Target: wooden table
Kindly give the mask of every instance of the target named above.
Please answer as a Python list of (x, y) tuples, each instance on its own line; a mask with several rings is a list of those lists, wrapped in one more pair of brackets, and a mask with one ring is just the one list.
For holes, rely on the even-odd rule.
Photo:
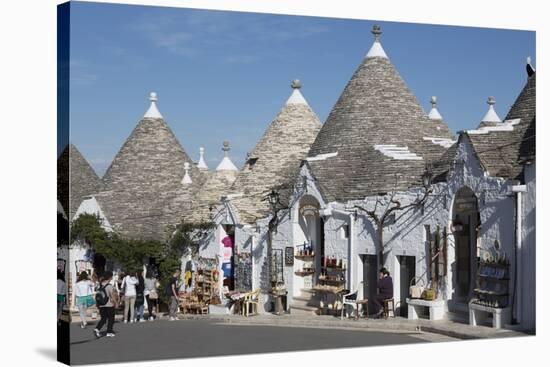
[[(343, 294), (347, 293), (347, 289), (346, 291), (343, 287), (329, 286), (318, 286), (320, 285), (313, 287), (312, 290), (319, 293), (322, 293), (325, 299), (327, 299), (329, 294), (335, 295), (336, 299), (332, 304), (334, 304), (332, 310), (337, 311), (336, 307), (335, 307), (337, 302), (340, 301), (343, 305), (342, 298)], [(324, 308), (329, 309), (328, 307), (319, 307), (320, 311)], [(328, 304), (328, 299), (327, 302)]]

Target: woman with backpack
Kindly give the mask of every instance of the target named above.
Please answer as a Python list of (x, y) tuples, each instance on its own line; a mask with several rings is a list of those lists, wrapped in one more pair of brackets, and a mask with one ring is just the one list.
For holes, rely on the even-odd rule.
[[(135, 313), (136, 291), (136, 285), (138, 284), (138, 280), (135, 275), (135, 273), (130, 273), (122, 280), (122, 287), (124, 295), (124, 305), (123, 322), (125, 323), (129, 322), (131, 323), (135, 322)], [(131, 314), (128, 317), (128, 312)]]
[(94, 330), (94, 333), (97, 338), (101, 337), (101, 330), (104, 325), (107, 324), (107, 330), (106, 337), (114, 337), (115, 335), (113, 328), (115, 317), (115, 309), (118, 305), (118, 296), (112, 284), (110, 284), (113, 276), (112, 272), (108, 271), (101, 278), (100, 286), (96, 294), (95, 300), (100, 312), (101, 319)]
[(145, 322), (144, 315), (144, 309), (145, 297), (144, 293), (145, 289), (145, 282), (141, 270), (137, 275), (138, 282), (136, 286), (136, 298), (135, 305), (136, 317), (135, 322)]
[(81, 322), (81, 328), (85, 328), (87, 324), (87, 309), (95, 304), (94, 297), (93, 299), (94, 287), (93, 282), (88, 278), (88, 274), (86, 271), (82, 271), (79, 275), (75, 287), (76, 304), (79, 311)]
[(145, 292), (144, 292), (148, 310), (149, 316), (149, 321), (153, 321), (156, 317), (156, 310), (158, 303), (158, 290), (157, 292), (158, 283), (157, 279), (153, 275), (152, 271), (148, 270), (146, 274), (145, 283)]

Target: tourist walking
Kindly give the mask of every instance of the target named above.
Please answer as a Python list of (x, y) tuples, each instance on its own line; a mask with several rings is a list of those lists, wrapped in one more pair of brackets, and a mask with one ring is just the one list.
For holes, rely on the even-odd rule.
[(65, 302), (66, 296), (66, 292), (65, 273), (58, 269), (57, 272), (57, 320), (59, 324), (60, 320), (60, 319)]
[(95, 301), (100, 311), (100, 320), (95, 329), (94, 328), (94, 333), (97, 338), (101, 337), (101, 330), (106, 323), (107, 326), (106, 337), (114, 337), (115, 335), (113, 328), (115, 317), (115, 309), (118, 305), (119, 299), (113, 285), (110, 283), (113, 276), (112, 272), (108, 271), (101, 277), (100, 286), (96, 295)]
[(383, 311), (383, 307), (382, 305), (385, 300), (393, 298), (393, 281), (388, 270), (384, 267), (380, 269), (379, 275), (378, 290), (378, 294), (375, 298), (373, 302), (375, 306), (377, 311), (374, 317), (379, 317)]
[(169, 282), (166, 289), (166, 296), (170, 297), (169, 314), (169, 318), (171, 322), (177, 320), (177, 313), (179, 306), (178, 297), (179, 279), (181, 272), (179, 269), (174, 272), (172, 277)]
[(158, 290), (157, 292), (158, 283), (157, 279), (153, 275), (152, 271), (148, 270), (146, 274), (145, 283), (145, 289), (144, 293), (147, 304), (148, 313), (149, 321), (153, 321), (156, 317), (156, 313), (158, 302)]
[(94, 286), (93, 282), (89, 279), (87, 271), (82, 271), (79, 275), (76, 282), (75, 287), (76, 304), (79, 311), (81, 322), (81, 328), (85, 328), (87, 324), (87, 309), (95, 304), (93, 296), (94, 292)]
[(137, 273), (138, 284), (137, 282), (136, 287), (136, 299), (135, 303), (136, 317), (135, 322), (145, 322), (144, 315), (145, 294), (144, 296), (145, 288), (145, 281), (141, 271)]
[[(130, 273), (124, 277), (121, 288), (123, 289), (124, 297), (124, 308), (123, 319), (124, 323), (128, 322), (133, 323), (135, 320), (135, 312), (136, 290), (136, 285), (138, 284), (138, 280), (135, 275), (135, 273)], [(129, 311), (130, 315), (128, 316)]]

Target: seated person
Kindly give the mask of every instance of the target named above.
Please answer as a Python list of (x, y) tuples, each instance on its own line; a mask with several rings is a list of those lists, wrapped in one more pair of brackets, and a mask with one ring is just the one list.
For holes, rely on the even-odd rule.
[(376, 312), (375, 317), (377, 317), (381, 315), (383, 311), (383, 302), (384, 300), (393, 298), (393, 282), (389, 272), (385, 267), (380, 269), (379, 275), (378, 290), (378, 294), (373, 301), (375, 308)]

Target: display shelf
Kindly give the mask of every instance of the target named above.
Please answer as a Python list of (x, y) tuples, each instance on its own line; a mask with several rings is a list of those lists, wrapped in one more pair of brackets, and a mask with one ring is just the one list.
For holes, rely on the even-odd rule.
[(305, 276), (312, 275), (316, 272), (313, 270), (311, 271), (295, 271), (295, 274), (299, 276)]
[(510, 265), (496, 262), (479, 261), (478, 265), (476, 286), (474, 290), (476, 297), (475, 299), (471, 301), (471, 304), (489, 308), (505, 308), (509, 306), (510, 284)]
[(320, 281), (327, 283), (342, 284), (343, 284), (347, 281), (346, 280), (340, 279), (325, 279), (319, 278), (319, 282)]
[(510, 294), (506, 292), (499, 292), (487, 290), (477, 288), (473, 290), (477, 293), (495, 296), (507, 296)]
[(294, 254), (295, 258), (303, 260), (313, 260), (315, 257), (315, 255), (306, 255)]
[(322, 269), (329, 270), (333, 270), (346, 271), (347, 269), (343, 267), (335, 266), (323, 266)]
[(510, 280), (509, 278), (501, 278), (493, 276), (487, 275), (485, 275), (479, 274), (478, 277), (484, 279), (488, 279), (494, 281), (501, 281), (506, 282)]

